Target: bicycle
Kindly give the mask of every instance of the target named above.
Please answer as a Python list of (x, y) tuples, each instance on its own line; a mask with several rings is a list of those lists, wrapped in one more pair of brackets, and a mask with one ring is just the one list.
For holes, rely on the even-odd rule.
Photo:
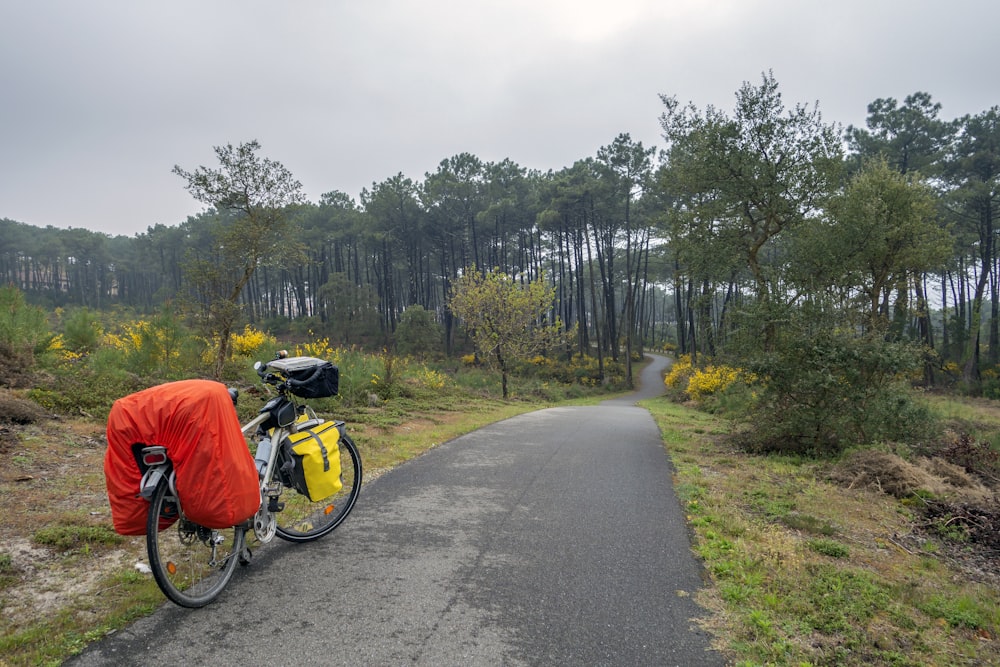
[[(281, 351), (272, 362), (256, 362), (254, 367), (267, 394), (276, 393), (241, 430), (245, 439), (256, 441), (255, 463), (259, 474), (260, 504), (255, 515), (243, 523), (223, 529), (206, 528), (187, 518), (177, 493), (173, 468), (165, 447), (153, 446), (141, 448), (143, 474), (139, 493), (150, 501), (145, 532), (150, 569), (161, 591), (179, 606), (199, 608), (213, 601), (230, 581), (237, 564), (248, 565), (252, 558), (248, 531), (253, 530), (253, 544), (267, 544), (275, 537), (294, 543), (310, 542), (330, 533), (343, 522), (355, 505), (362, 481), (362, 463), (355, 443), (346, 433), (344, 421), (331, 422), (338, 433), (336, 454), (329, 452), (329, 462), (340, 461), (339, 491), (315, 501), (297, 487), (289, 438), (326, 424), (308, 404), (296, 402), (297, 398), (317, 398), (336, 394), (337, 370), (332, 364), (310, 357), (289, 357)], [(235, 406), (239, 392), (229, 389)], [(297, 489), (294, 493), (284, 494), (287, 489)], [(333, 390), (330, 394), (331, 367)]]

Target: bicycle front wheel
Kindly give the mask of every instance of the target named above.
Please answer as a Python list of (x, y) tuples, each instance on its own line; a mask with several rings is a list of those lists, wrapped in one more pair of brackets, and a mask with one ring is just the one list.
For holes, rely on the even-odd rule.
[(305, 542), (317, 539), (331, 532), (343, 522), (354, 506), (362, 484), (362, 464), (356, 445), (347, 434), (342, 432), (338, 442), (340, 460), (342, 488), (338, 493), (314, 503), (308, 497), (291, 490), (283, 494), (284, 508), (276, 514), (277, 524), (276, 533), (279, 538), (293, 542)]
[(239, 526), (219, 530), (203, 527), (188, 520), (170, 488), (168, 480), (163, 478), (153, 494), (147, 521), (147, 548), (150, 568), (159, 587), (169, 599), (180, 606), (192, 608), (202, 607), (216, 598), (230, 580), (243, 549), (246, 528)]

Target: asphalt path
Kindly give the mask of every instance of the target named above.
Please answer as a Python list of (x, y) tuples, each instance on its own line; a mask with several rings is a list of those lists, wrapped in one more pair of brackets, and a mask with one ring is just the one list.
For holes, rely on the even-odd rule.
[(278, 541), (257, 550), (252, 565), (238, 571), (220, 598), (202, 610), (186, 610), (167, 602), (159, 611), (94, 644), (66, 664), (78, 666), (172, 664), (254, 665), (591, 665), (720, 666), (725, 663), (693, 621), (702, 612), (691, 597), (704, 583), (671, 482), (671, 466), (652, 416), (634, 402), (661, 393), (666, 358), (656, 356), (643, 370), (639, 392), (596, 406), (545, 409), (502, 421), (441, 445), (364, 485), (353, 515), (331, 535), (311, 544), (293, 545)]

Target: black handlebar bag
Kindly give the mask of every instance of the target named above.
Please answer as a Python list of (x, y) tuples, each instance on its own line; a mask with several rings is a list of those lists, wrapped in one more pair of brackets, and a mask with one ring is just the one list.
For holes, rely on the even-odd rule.
[(312, 357), (304, 357), (300, 356), (271, 361), (267, 366), (268, 370), (274, 371), (280, 374), (285, 378), (289, 391), (296, 396), (306, 399), (325, 398), (337, 395), (339, 388), (339, 368), (331, 362)]

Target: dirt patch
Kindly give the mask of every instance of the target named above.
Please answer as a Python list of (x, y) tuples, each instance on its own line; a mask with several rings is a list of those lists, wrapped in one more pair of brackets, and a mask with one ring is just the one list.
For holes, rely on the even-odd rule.
[(94, 596), (106, 576), (132, 566), (145, 555), (142, 541), (131, 537), (116, 545), (88, 545), (66, 551), (41, 543), (35, 538), (42, 529), (64, 525), (90, 525), (111, 527), (111, 517), (103, 478), (104, 425), (93, 421), (55, 419), (44, 416), (35, 422), (24, 424), (5, 424), (0, 427), (4, 453), (0, 458), (0, 498), (5, 506), (0, 518), (0, 555), (5, 556), (6, 570), (0, 590), (0, 627), (8, 634), (67, 607), (80, 596)]
[(12, 568), (18, 576), (19, 581), (2, 592), (2, 607), (6, 616), (17, 619), (19, 625), (25, 625), (56, 613), (69, 606), (80, 596), (94, 596), (107, 575), (131, 566), (137, 557), (127, 548), (86, 555), (72, 554), (60, 554), (34, 544), (29, 540), (17, 538), (4, 544), (3, 551), (11, 556)]

